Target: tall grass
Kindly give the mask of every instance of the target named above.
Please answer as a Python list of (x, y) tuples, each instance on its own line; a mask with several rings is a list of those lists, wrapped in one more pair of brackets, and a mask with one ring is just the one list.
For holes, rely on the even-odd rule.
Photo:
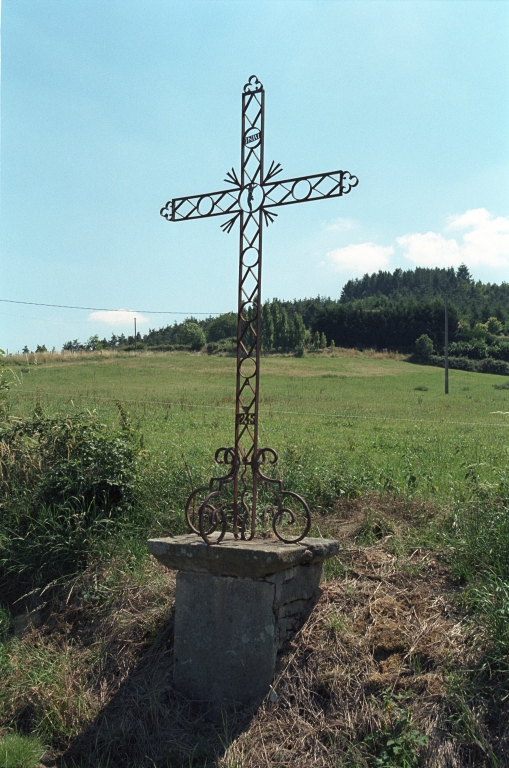
[(46, 417), (38, 407), (32, 417), (6, 421), (0, 430), (0, 590), (4, 600), (14, 600), (30, 590), (43, 588), (53, 581), (77, 572), (104, 548), (104, 541), (120, 536), (127, 538), (131, 530), (136, 529), (139, 534), (147, 530), (148, 523), (136, 499), (139, 484), (138, 451), (134, 436), (124, 411), (120, 410), (121, 424), (116, 430), (109, 428), (91, 413)]
[(34, 735), (26, 735), (14, 733), (8, 733), (0, 739), (0, 768), (37, 768), (46, 751), (39, 737)]
[(506, 684), (509, 689), (509, 498), (493, 493), (488, 494), (483, 490), (480, 498), (475, 498), (463, 504), (454, 519), (454, 571), (460, 580), (468, 586), (463, 600), (474, 611), (485, 630), (487, 641), (483, 663), (491, 670), (496, 669), (506, 675)]

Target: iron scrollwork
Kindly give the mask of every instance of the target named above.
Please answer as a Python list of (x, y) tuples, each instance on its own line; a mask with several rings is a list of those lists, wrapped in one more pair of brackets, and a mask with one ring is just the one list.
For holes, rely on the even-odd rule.
[[(264, 464), (275, 465), (279, 459), (277, 454), (272, 448), (263, 448), (258, 450), (252, 461), (251, 466), (241, 465), (236, 461), (234, 448), (220, 448), (216, 453), (215, 459), (218, 464), (230, 466), (230, 470), (225, 476), (211, 478), (209, 485), (194, 490), (187, 500), (185, 509), (186, 521), (190, 530), (202, 537), (207, 544), (218, 544), (223, 540), (228, 528), (232, 527), (235, 537), (244, 540), (252, 539), (254, 534), (249, 525), (253, 500), (250, 484), (249, 469), (257, 481), (258, 496), (270, 496), (261, 507), (261, 524), (266, 530), (268, 521), (277, 538), (286, 543), (297, 543), (308, 534), (311, 524), (311, 513), (308, 505), (302, 497), (292, 491), (285, 491), (281, 480), (269, 477), (260, 469)], [(228, 497), (224, 492), (225, 487), (234, 483), (237, 478), (238, 499), (236, 504), (232, 494)]]
[(229, 469), (224, 476), (211, 478), (209, 485), (193, 490), (186, 503), (185, 514), (190, 530), (201, 536), (207, 544), (220, 544), (230, 526), (236, 539), (253, 540), (258, 526), (269, 519), (274, 535), (283, 542), (294, 543), (306, 537), (311, 525), (311, 513), (306, 501), (296, 493), (284, 490), (281, 481), (267, 476), (262, 469), (277, 464), (277, 453), (271, 448), (258, 449), (261, 306), (262, 229), (276, 219), (275, 207), (346, 195), (358, 184), (358, 177), (341, 170), (284, 180), (276, 180), (283, 167), (273, 161), (264, 175), (264, 87), (254, 74), (244, 86), (242, 97), (241, 168), (240, 179), (234, 168), (227, 172), (225, 181), (232, 187), (221, 191), (169, 200), (159, 213), (170, 222), (224, 215), (230, 216), (221, 226), (228, 234), (238, 221), (240, 228), (240, 269), (238, 291), (235, 436), (234, 447), (217, 449), (215, 461)]

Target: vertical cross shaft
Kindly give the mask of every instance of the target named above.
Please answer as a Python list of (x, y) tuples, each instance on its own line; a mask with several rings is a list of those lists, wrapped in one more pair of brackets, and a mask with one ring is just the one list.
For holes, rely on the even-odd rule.
[[(256, 465), (258, 446), (258, 418), (260, 362), (262, 240), (262, 211), (259, 191), (263, 183), (264, 110), (264, 91), (261, 83), (257, 90), (244, 92), (242, 98), (241, 175), (239, 268), (237, 340), (235, 439), (234, 454), (239, 470), (234, 482), (234, 514), (233, 529), (234, 535), (238, 534), (239, 503), (246, 514), (250, 508), (251, 527), (250, 538), (254, 537), (256, 525), (257, 488)], [(248, 493), (248, 483), (252, 485), (252, 492)], [(251, 469), (252, 478), (248, 478)]]

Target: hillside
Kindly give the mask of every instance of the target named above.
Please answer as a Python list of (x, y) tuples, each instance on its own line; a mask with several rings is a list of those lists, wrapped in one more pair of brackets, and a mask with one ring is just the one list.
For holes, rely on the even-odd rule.
[[(414, 352), (416, 339), (424, 333), (430, 337), (438, 354), (443, 353), (444, 335), (444, 293), (449, 295), (449, 341), (454, 342), (468, 342), (487, 337), (480, 325), (495, 317), (500, 322), (495, 331), (488, 329), (492, 336), (509, 335), (509, 283), (489, 284), (474, 282), (466, 266), (462, 265), (458, 269), (418, 268), (413, 270), (375, 273), (346, 282), (339, 299), (321, 296), (290, 301), (275, 299), (264, 303), (262, 309), (262, 349), (267, 352), (302, 352), (306, 348), (323, 348), (331, 345), (362, 349), (392, 350), (408, 354)], [(65, 343), (62, 349), (72, 351), (113, 348), (120, 349), (146, 348), (156, 350), (187, 349), (198, 350), (207, 345), (208, 353), (233, 352), (236, 340), (236, 313), (231, 312), (201, 320), (191, 317), (182, 322), (151, 330), (143, 336), (112, 335), (110, 339), (93, 336), (85, 344), (76, 339)]]

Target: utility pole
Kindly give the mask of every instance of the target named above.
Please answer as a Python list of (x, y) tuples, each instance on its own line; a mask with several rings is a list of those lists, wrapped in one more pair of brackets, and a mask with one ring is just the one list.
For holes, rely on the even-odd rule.
[(444, 296), (444, 308), (445, 333), (444, 356), (445, 380), (445, 394), (449, 394), (449, 386), (448, 375), (449, 371), (448, 350), (448, 295), (447, 292)]

